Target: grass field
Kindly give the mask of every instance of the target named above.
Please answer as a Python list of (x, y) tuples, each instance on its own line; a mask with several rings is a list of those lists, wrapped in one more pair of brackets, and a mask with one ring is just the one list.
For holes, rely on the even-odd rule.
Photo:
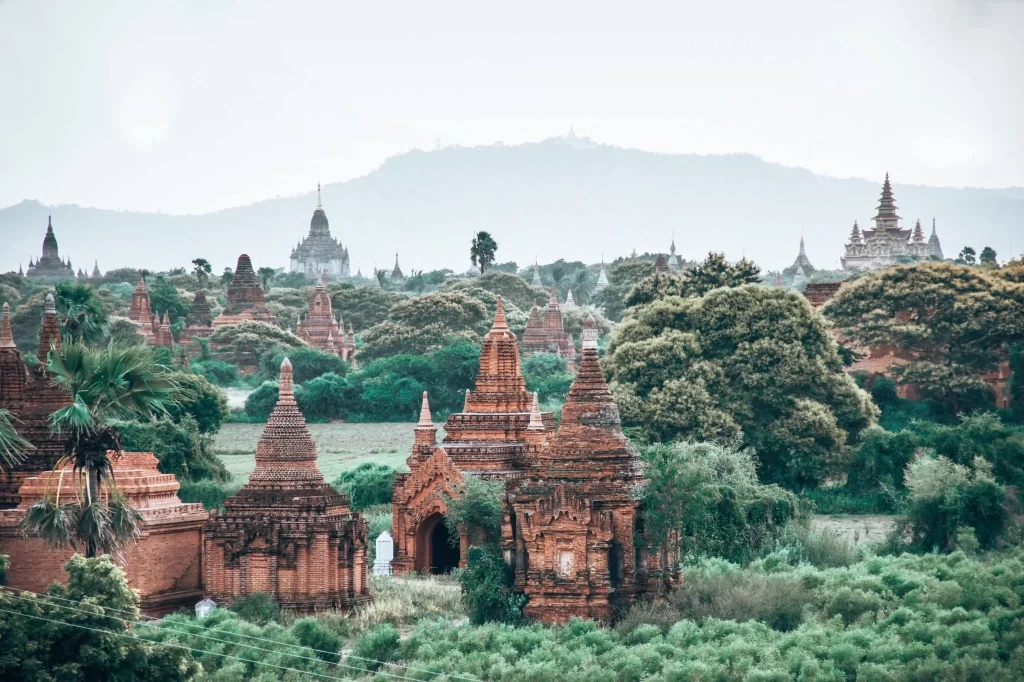
[[(406, 470), (405, 461), (411, 452), (414, 423), (369, 423), (365, 424), (309, 424), (308, 428), (317, 446), (319, 467), (329, 483), (341, 473), (355, 467), (364, 462), (375, 462)], [(215, 440), (214, 451), (222, 460), (232, 475), (244, 481), (255, 466), (255, 449), (264, 424), (253, 424), (230, 423), (223, 425)], [(443, 437), (439, 429), (438, 439)]]

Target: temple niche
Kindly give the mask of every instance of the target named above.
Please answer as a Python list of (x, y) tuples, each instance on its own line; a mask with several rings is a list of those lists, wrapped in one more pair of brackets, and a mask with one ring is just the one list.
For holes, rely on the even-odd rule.
[(350, 277), (350, 259), (348, 249), (342, 246), (331, 234), (328, 220), (322, 205), (320, 184), (317, 186), (317, 204), (310, 222), (309, 234), (290, 253), (290, 273), (304, 273), (308, 280), (318, 279), (325, 270), (328, 278)]
[(407, 474), (399, 474), (394, 485), (393, 518), (395, 546), (394, 573), (442, 573), (463, 565), (471, 540), (464, 529), (453, 539), (445, 521), (446, 498), (456, 497), (467, 474), (505, 481), (507, 497), (500, 542), (506, 562), (515, 569), (516, 590), (530, 596), (526, 614), (546, 622), (561, 623), (573, 616), (610, 620), (616, 606), (675, 581), (675, 575), (641, 544), (640, 502), (631, 495), (643, 478), (639, 455), (621, 431), (618, 412), (597, 361), (597, 331), (591, 319), (584, 331), (583, 359), (557, 431), (551, 413), (540, 413), (536, 395), (525, 391), (515, 334), (508, 329), (499, 298), (494, 324), (484, 337), (476, 386), (467, 396), (463, 412), (449, 415), (443, 442), (438, 445), (425, 393)]
[(243, 595), (259, 592), (269, 593), (282, 606), (305, 612), (321, 609), (347, 608), (371, 598), (368, 587), (367, 523), (359, 513), (350, 510), (348, 498), (327, 484), (317, 466), (317, 450), (295, 401), (291, 365), (286, 358), (281, 366), (278, 403), (267, 422), (256, 448), (256, 467), (245, 486), (224, 503), (224, 514), (213, 513), (205, 529), (203, 576), (207, 595), (220, 602), (228, 602)]
[(549, 353), (558, 355), (567, 361), (572, 370), (576, 356), (576, 349), (572, 336), (564, 330), (564, 323), (555, 288), (551, 286), (549, 301), (547, 306), (542, 314), (538, 305), (534, 304), (530, 312), (522, 341), (523, 356), (528, 357), (535, 353)]
[(43, 319), (36, 365), (29, 370), (14, 342), (11, 326), (10, 309), (8, 303), (3, 304), (0, 322), (0, 409), (6, 410), (15, 418), (18, 432), (34, 446), (16, 466), (0, 468), (0, 509), (16, 507), (21, 502), (20, 489), (26, 479), (51, 469), (65, 453), (66, 438), (51, 432), (49, 416), (55, 411), (71, 404), (68, 396), (51, 382), (51, 376), (47, 369), (47, 355), (51, 348), (61, 348), (61, 339), (53, 294), (48, 294), (44, 303)]
[(72, 266), (70, 258), (65, 261), (60, 258), (58, 244), (52, 226), (52, 216), (48, 216), (48, 224), (42, 247), (42, 254), (38, 260), (30, 260), (26, 274), (28, 278), (56, 280), (64, 280), (76, 278), (76, 274)]
[(933, 218), (931, 236), (926, 241), (919, 219), (913, 229), (902, 229), (899, 224), (901, 217), (896, 213), (897, 208), (887, 172), (883, 185), (877, 213), (873, 220), (875, 228), (862, 230), (855, 221), (841, 261), (844, 270), (849, 271), (883, 268), (903, 262), (932, 259), (943, 260), (943, 254)]
[(264, 294), (252, 265), (250, 257), (246, 254), (241, 254), (238, 259), (236, 267), (226, 293), (226, 304), (220, 315), (213, 322), (213, 327), (237, 324), (243, 321), (259, 321), (276, 325), (276, 319), (266, 306)]
[(313, 290), (305, 319), (299, 320), (294, 333), (307, 344), (330, 354), (335, 355), (348, 362), (354, 362), (355, 344), (354, 328), (350, 325), (348, 333), (346, 333), (343, 319), (340, 312), (335, 320), (331, 300), (325, 284), (326, 273), (321, 276)]

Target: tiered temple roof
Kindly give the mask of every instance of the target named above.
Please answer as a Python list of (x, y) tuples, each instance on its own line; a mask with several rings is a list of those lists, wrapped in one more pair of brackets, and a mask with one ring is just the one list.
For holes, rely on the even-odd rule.
[(350, 276), (350, 260), (347, 248), (331, 235), (328, 219), (322, 205), (320, 184), (317, 186), (317, 204), (310, 222), (309, 234), (292, 250), (290, 257), (290, 271), (304, 273), (309, 280), (316, 279), (326, 270), (330, 278), (346, 277)]
[(405, 281), (405, 277), (399, 265), (398, 253), (396, 252), (395, 264), (390, 274), (390, 282), (394, 285), (398, 286), (403, 285)]
[(243, 321), (259, 321), (275, 324), (276, 319), (266, 306), (264, 294), (252, 265), (250, 258), (247, 254), (241, 254), (238, 259), (237, 265), (227, 290), (225, 307), (219, 316), (213, 322), (214, 327), (239, 323)]
[[(174, 475), (159, 473), (157, 457), (147, 452), (110, 453), (119, 494), (125, 495), (128, 504), (142, 514), (141, 538), (124, 549), (124, 566), (129, 586), (140, 593), (142, 610), (149, 615), (161, 615), (183, 608), (190, 608), (202, 597), (201, 560), (201, 531), (209, 515), (200, 504), (182, 504), (177, 494), (180, 487)], [(18, 589), (41, 592), (52, 582), (67, 579), (62, 567), (73, 552), (69, 549), (56, 550), (47, 548), (39, 538), (25, 537), (19, 528), (27, 508), (47, 494), (52, 495), (62, 481), (69, 496), (75, 494), (66, 488), (73, 479), (69, 464), (63, 472), (48, 470), (25, 480), (20, 489), (19, 508), (0, 511), (0, 540), (12, 559), (7, 584)]]
[(350, 510), (348, 498), (327, 484), (317, 466), (317, 450), (295, 401), (291, 365), (286, 358), (281, 366), (278, 403), (271, 414), (256, 449), (256, 467), (245, 486), (224, 504), (224, 514), (214, 514), (205, 528), (205, 591), (218, 601), (228, 601), (240, 595), (263, 591), (270, 594), (282, 605), (304, 611), (327, 608), (347, 608), (370, 599), (368, 587), (367, 523), (359, 513)]
[(19, 489), (26, 478), (52, 468), (64, 453), (67, 438), (51, 432), (49, 417), (55, 411), (70, 404), (67, 394), (52, 384), (50, 373), (46, 370), (48, 351), (61, 348), (61, 338), (53, 294), (47, 294), (37, 356), (39, 361), (30, 372), (17, 348), (12, 334), (9, 304), (4, 303), (0, 315), (0, 407), (15, 416), (18, 433), (34, 446), (32, 450), (22, 453), (23, 459), (18, 465), (0, 470), (0, 508), (14, 507), (20, 502)]
[(572, 363), (576, 356), (576, 349), (571, 335), (564, 330), (564, 324), (560, 305), (558, 301), (555, 288), (551, 286), (548, 304), (542, 316), (539, 308), (535, 303), (530, 312), (524, 333), (522, 344), (524, 356), (528, 357), (534, 353), (551, 353), (556, 354)]
[(326, 288), (325, 274), (318, 280), (311, 297), (305, 319), (298, 322), (295, 333), (301, 339), (308, 344), (326, 352), (336, 355), (347, 361), (353, 360), (355, 350), (354, 329), (350, 334), (346, 334), (343, 320), (340, 313), (335, 320), (329, 293)]
[(30, 278), (50, 279), (54, 280), (65, 279), (71, 279), (75, 277), (75, 273), (69, 258), (66, 262), (60, 258), (58, 244), (52, 227), (52, 216), (48, 216), (47, 230), (43, 240), (41, 257), (35, 261), (30, 260), (26, 276)]

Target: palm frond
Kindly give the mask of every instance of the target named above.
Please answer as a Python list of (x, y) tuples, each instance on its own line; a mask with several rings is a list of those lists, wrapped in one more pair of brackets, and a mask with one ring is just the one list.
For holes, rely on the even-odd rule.
[(123, 547), (138, 540), (141, 535), (144, 518), (141, 512), (129, 505), (122, 495), (113, 495), (109, 503), (110, 517), (113, 533), (119, 545)]
[(33, 450), (34, 446), (18, 434), (14, 422), (19, 421), (5, 410), (0, 409), (0, 463), (9, 466), (15, 466), (25, 459), (24, 451)]
[(79, 548), (77, 534), (77, 530), (81, 507), (74, 503), (57, 505), (52, 498), (47, 497), (32, 505), (28, 509), (21, 525), (22, 535), (40, 537), (48, 548), (59, 549), (70, 546), (77, 551)]

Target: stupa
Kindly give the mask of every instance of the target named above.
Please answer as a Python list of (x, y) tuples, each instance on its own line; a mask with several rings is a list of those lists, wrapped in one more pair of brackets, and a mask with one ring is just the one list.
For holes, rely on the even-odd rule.
[(369, 600), (367, 552), (367, 525), (360, 513), (350, 510), (348, 498), (327, 484), (317, 466), (316, 448), (295, 401), (291, 364), (286, 358), (280, 367), (279, 398), (256, 447), (256, 468), (240, 491), (224, 503), (224, 514), (214, 514), (205, 527), (204, 574), (206, 594), (221, 603), (242, 595), (263, 592), (272, 595), (280, 605), (303, 612), (325, 609), (346, 608)]
[(51, 348), (61, 349), (61, 338), (53, 294), (48, 294), (45, 300), (43, 319), (37, 356), (38, 362), (30, 371), (15, 344), (11, 327), (10, 307), (7, 303), (3, 304), (0, 320), (0, 408), (8, 411), (15, 419), (18, 433), (33, 445), (33, 449), (22, 453), (22, 460), (14, 466), (4, 466), (0, 472), (0, 509), (17, 506), (20, 501), (19, 489), (26, 478), (51, 469), (65, 452), (66, 437), (52, 432), (50, 424), (50, 414), (72, 403), (65, 392), (52, 384), (52, 378), (47, 369), (47, 355)]
[(140, 324), (139, 334), (144, 337), (146, 343), (152, 345), (156, 344), (156, 333), (159, 329), (155, 316), (150, 306), (150, 299), (142, 270), (139, 270), (137, 284), (132, 294), (128, 318)]
[(264, 293), (260, 285), (248, 254), (243, 254), (238, 257), (237, 265), (226, 293), (226, 304), (222, 312), (213, 322), (213, 327), (235, 324), (245, 321), (258, 321), (276, 324), (276, 319), (266, 306)]
[(299, 321), (294, 334), (309, 345), (338, 356), (347, 362), (353, 357), (355, 349), (353, 330), (351, 338), (346, 334), (343, 320), (340, 314), (335, 320), (329, 293), (326, 288), (326, 273), (323, 273), (313, 290), (305, 319)]
[(539, 308), (535, 303), (531, 310), (523, 335), (522, 346), (524, 358), (536, 353), (555, 353), (572, 364), (576, 356), (576, 349), (571, 335), (565, 332), (563, 319), (555, 288), (551, 286), (548, 304), (542, 316)]
[(42, 254), (38, 260), (30, 262), (26, 274), (27, 278), (32, 278), (52, 280), (65, 280), (75, 278), (75, 273), (69, 258), (66, 262), (60, 258), (58, 244), (52, 227), (52, 216), (48, 216), (48, 223), (42, 246)]

